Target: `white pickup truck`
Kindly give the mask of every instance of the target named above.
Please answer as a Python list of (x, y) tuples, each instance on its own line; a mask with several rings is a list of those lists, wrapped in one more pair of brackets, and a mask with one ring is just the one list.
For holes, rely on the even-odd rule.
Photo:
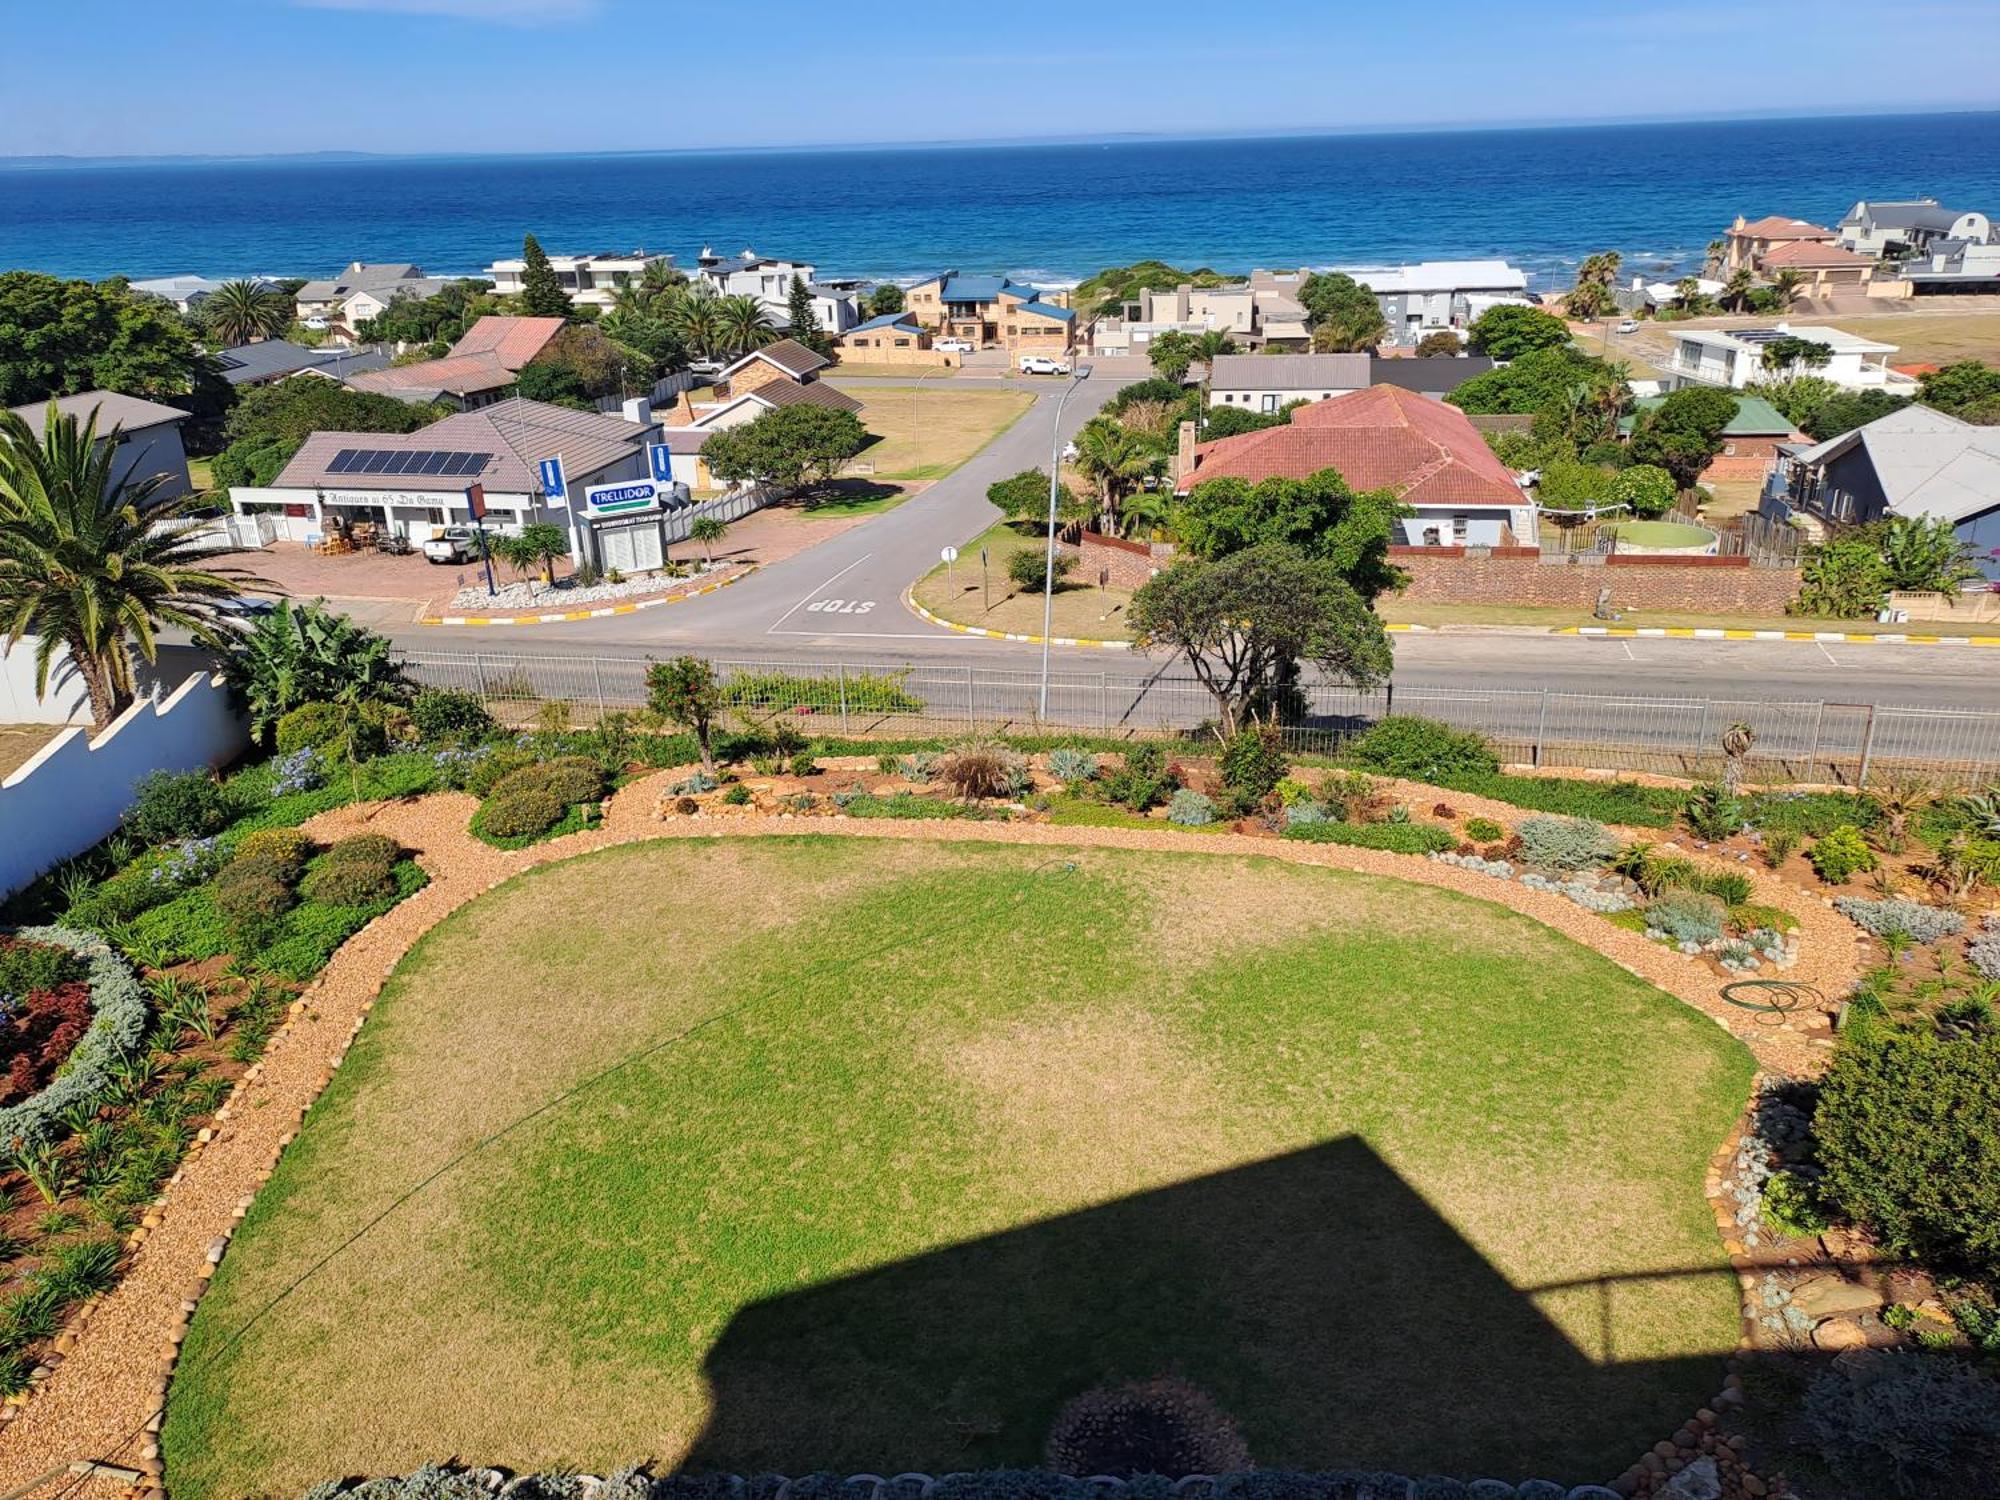
[(460, 526), (446, 526), (421, 542), (423, 556), (432, 564), (451, 564), (471, 561), (478, 556), (478, 543), (472, 529)]
[(1071, 373), (1072, 367), (1070, 361), (1057, 359), (1053, 357), (1029, 354), (1021, 356), (1018, 361), (1018, 369), (1022, 374), (1067, 375)]

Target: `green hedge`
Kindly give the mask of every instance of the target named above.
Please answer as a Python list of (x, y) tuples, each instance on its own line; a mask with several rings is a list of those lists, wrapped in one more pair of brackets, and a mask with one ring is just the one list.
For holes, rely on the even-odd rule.
[(1458, 845), (1452, 832), (1434, 824), (1414, 823), (1390, 823), (1356, 824), (1330, 821), (1295, 824), (1285, 829), (1284, 838), (1300, 841), (1339, 844), (1416, 855), (1450, 851)]
[(805, 707), (822, 712), (838, 712), (844, 702), (850, 712), (922, 713), (925, 701), (907, 691), (908, 670), (885, 673), (847, 672), (844, 683), (839, 677), (810, 677), (780, 672), (735, 672), (722, 686), (724, 704), (775, 711)]
[(1663, 828), (1671, 826), (1686, 795), (1682, 789), (1647, 786), (1627, 781), (1608, 782), (1579, 778), (1533, 777), (1494, 772), (1450, 774), (1435, 784), (1449, 789), (1537, 811), (1588, 819), (1607, 824)]

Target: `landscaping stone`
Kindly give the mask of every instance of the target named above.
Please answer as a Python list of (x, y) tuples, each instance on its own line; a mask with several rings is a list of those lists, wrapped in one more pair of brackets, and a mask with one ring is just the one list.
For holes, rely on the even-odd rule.
[(1791, 1295), (1792, 1304), (1803, 1314), (1814, 1321), (1877, 1310), (1885, 1303), (1882, 1294), (1869, 1287), (1836, 1276), (1824, 1275), (1810, 1278), (1794, 1286)]
[(1842, 1318), (1823, 1321), (1813, 1329), (1812, 1340), (1815, 1346), (1823, 1350), (1838, 1351), (1866, 1346), (1870, 1341), (1863, 1329), (1855, 1322)]

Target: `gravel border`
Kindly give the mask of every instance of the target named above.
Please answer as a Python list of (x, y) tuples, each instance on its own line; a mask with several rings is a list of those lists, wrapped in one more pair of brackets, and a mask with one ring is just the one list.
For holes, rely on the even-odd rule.
[[(693, 769), (685, 766), (643, 776), (609, 799), (601, 826), (517, 851), (494, 850), (466, 831), (477, 800), (460, 792), (336, 809), (303, 825), (321, 843), (363, 831), (386, 832), (415, 853), (431, 883), (351, 937), (291, 1009), (259, 1063), (248, 1069), (129, 1241), (130, 1269), (115, 1290), (87, 1304), (56, 1341), (46, 1373), (26, 1397), (0, 1408), (0, 1486), (15, 1487), (82, 1458), (137, 1470), (139, 1490), (164, 1493), (158, 1434), (173, 1363), (195, 1307), (241, 1218), (366, 1020), (385, 982), (415, 942), (451, 913), (519, 872), (595, 850), (655, 839), (820, 835), (1237, 855), (1342, 869), (1455, 891), (1529, 916), (1701, 1011), (1743, 1041), (1766, 1072), (1817, 1072), (1824, 1053), (1794, 1030), (1761, 1025), (1720, 998), (1721, 980), (1698, 964), (1556, 896), (1425, 859), (1351, 847), (1215, 833), (1194, 840), (1177, 830), (1074, 827), (1024, 823), (660, 816), (661, 791)], [(1773, 877), (1750, 871), (1759, 899), (1792, 911), (1806, 940), (1795, 977), (1836, 996), (1858, 972), (1858, 933), (1843, 917)], [(72, 1482), (62, 1500), (107, 1497), (136, 1487), (119, 1474)], [(1520, 818), (1523, 810), (1449, 793), (1455, 808)], [(1426, 806), (1446, 795), (1424, 787)], [(1397, 784), (1398, 795), (1416, 795), (1415, 784)]]

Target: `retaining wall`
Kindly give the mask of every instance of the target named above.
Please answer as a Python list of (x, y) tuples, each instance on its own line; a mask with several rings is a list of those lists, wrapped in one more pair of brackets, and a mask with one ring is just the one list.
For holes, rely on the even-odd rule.
[(1095, 586), (1101, 570), (1108, 574), (1109, 586), (1125, 590), (1138, 589), (1156, 572), (1168, 566), (1173, 559), (1174, 549), (1171, 544), (1136, 542), (1084, 530), (1078, 543), (1058, 540), (1058, 550), (1079, 560), (1072, 578), (1074, 582)]
[(1752, 567), (1746, 557), (1598, 556), (1547, 562), (1535, 548), (1390, 547), (1391, 561), (1411, 576), (1400, 597), (1413, 602), (1591, 608), (1602, 589), (1610, 588), (1613, 609), (1778, 616), (1798, 593), (1799, 575), (1796, 570)]
[(227, 764), (249, 744), (248, 726), (221, 677), (196, 672), (161, 701), (139, 700), (94, 740), (88, 725), (72, 727), (56, 735), (44, 749), (0, 783), (0, 896), (10, 894), (56, 864), (91, 847), (115, 829), (132, 800), (133, 789), (142, 778), (156, 770), (178, 771)]

